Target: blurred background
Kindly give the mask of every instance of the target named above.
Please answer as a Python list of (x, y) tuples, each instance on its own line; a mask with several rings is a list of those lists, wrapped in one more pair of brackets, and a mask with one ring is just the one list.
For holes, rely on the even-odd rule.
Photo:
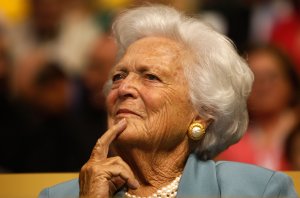
[(110, 31), (112, 21), (122, 10), (149, 2), (167, 4), (201, 19), (218, 31), (226, 35), (234, 41), (238, 51), (248, 62), (255, 75), (253, 90), (248, 102), (250, 118), (249, 128), (241, 141), (218, 156), (215, 160), (231, 160), (255, 164), (276, 170), (300, 170), (300, 99), (299, 77), (300, 73), (300, 0), (152, 0), (148, 1), (138, 0), (0, 0), (0, 172), (68, 172), (79, 171), (82, 165), (88, 160), (92, 147), (106, 129), (106, 113), (102, 88), (107, 79), (109, 70), (113, 65), (117, 50)]

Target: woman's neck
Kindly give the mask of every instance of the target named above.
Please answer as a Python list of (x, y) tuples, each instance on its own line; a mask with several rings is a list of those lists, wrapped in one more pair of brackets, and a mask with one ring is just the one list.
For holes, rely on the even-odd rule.
[(120, 157), (130, 166), (141, 186), (137, 189), (128, 191), (132, 194), (140, 196), (148, 196), (154, 193), (159, 189), (169, 184), (178, 176), (182, 173), (185, 163), (189, 154), (189, 149), (188, 142), (189, 141), (185, 140), (178, 146), (173, 149), (168, 151), (164, 151), (156, 150), (151, 152), (143, 150), (136, 148), (119, 148), (116, 150), (122, 152), (117, 152)]

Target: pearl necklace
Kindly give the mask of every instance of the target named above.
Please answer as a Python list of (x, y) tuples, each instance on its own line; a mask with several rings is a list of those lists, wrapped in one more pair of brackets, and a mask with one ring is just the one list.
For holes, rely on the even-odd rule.
[(125, 198), (175, 198), (177, 194), (178, 187), (180, 178), (181, 178), (181, 174), (180, 176), (176, 177), (170, 184), (158, 190), (153, 194), (149, 196), (139, 196), (133, 195), (127, 192), (125, 192)]

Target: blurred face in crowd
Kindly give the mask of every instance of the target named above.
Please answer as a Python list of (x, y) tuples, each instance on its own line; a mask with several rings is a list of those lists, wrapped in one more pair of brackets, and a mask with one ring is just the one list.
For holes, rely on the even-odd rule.
[(249, 54), (249, 65), (253, 72), (255, 77), (253, 88), (248, 101), (250, 114), (256, 116), (264, 116), (275, 113), (280, 112), (287, 108), (290, 102), (291, 95), (292, 91), (288, 78), (282, 68), (281, 63), (276, 57), (267, 51), (259, 50)]
[(64, 0), (31, 0), (31, 9), (33, 20), (35, 24), (35, 26), (40, 33), (46, 33), (51, 34), (56, 31), (59, 27), (64, 10)]
[(37, 92), (36, 105), (43, 111), (49, 114), (57, 114), (66, 112), (66, 110), (70, 107), (71, 95), (71, 87), (70, 82), (66, 79), (56, 79), (58, 80), (54, 80), (50, 83), (48, 83), (42, 87), (37, 88)]
[(103, 109), (105, 109), (105, 98), (101, 91), (106, 81), (108, 80), (109, 72), (113, 65), (114, 65), (117, 53), (117, 48), (115, 43), (113, 39), (106, 35), (100, 38), (96, 41), (94, 46), (89, 57), (89, 63), (86, 69), (83, 74), (83, 81), (85, 86), (89, 92), (90, 102), (96, 107)]
[(165, 149), (174, 148), (178, 143), (183, 141), (185, 137), (186, 131), (195, 114), (191, 103), (189, 99), (187, 81), (183, 73), (183, 68), (180, 62), (182, 56), (183, 50), (181, 45), (173, 40), (161, 37), (147, 37), (136, 41), (130, 45), (125, 54), (113, 69), (111, 74), (112, 86), (108, 94), (107, 99), (108, 115), (109, 127), (123, 118), (126, 118), (128, 124), (126, 129), (117, 139), (118, 145), (123, 143), (145, 149), (161, 148)]

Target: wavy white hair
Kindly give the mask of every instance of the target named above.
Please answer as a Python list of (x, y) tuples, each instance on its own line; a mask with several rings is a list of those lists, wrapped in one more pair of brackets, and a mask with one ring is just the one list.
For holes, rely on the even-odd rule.
[(118, 44), (120, 57), (124, 54), (128, 46), (140, 38), (151, 36), (160, 36), (169, 38), (177, 41), (183, 44), (189, 52), (190, 56), (182, 57), (182, 64), (184, 67), (184, 72), (189, 84), (190, 96), (193, 104), (202, 118), (212, 120), (201, 143), (200, 142), (195, 151), (201, 159), (210, 159), (231, 145), (237, 142), (242, 136), (248, 124), (248, 116), (246, 100), (251, 90), (253, 79), (253, 74), (243, 59), (237, 53), (232, 43), (228, 38), (214, 30), (199, 20), (194, 18), (188, 17), (174, 9), (170, 7), (161, 5), (152, 5), (150, 6), (140, 7), (128, 10), (119, 16), (113, 24), (113, 32)]

